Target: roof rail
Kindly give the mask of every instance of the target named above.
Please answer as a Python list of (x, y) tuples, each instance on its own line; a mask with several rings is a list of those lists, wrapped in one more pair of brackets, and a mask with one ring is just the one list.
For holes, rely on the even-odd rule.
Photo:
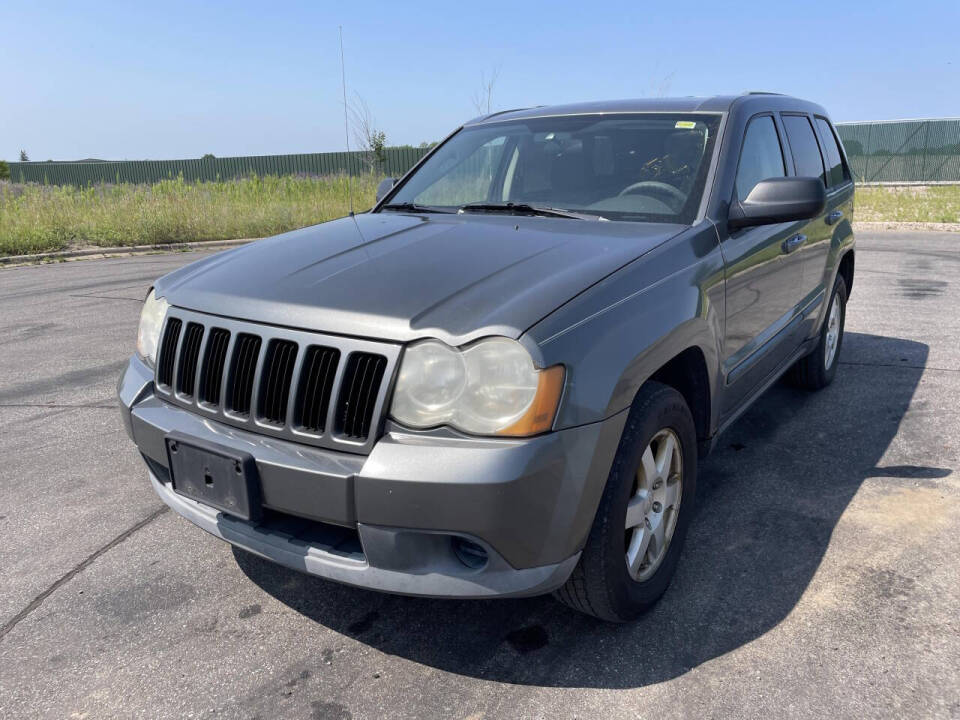
[(769, 91), (744, 91), (741, 95), (770, 95), (783, 96), (785, 93), (781, 93)]
[(509, 109), (494, 112), (484, 116), (478, 119), (482, 122), (494, 117), (504, 114), (508, 113), (545, 107), (544, 105), (536, 105), (538, 106), (533, 106)]

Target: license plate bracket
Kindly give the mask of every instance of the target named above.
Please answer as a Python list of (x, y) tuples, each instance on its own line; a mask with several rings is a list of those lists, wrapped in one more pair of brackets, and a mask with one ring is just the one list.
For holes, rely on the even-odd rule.
[(248, 453), (234, 450), (174, 432), (165, 437), (171, 479), (174, 491), (181, 495), (245, 520), (258, 521), (262, 514), (260, 484), (255, 459)]

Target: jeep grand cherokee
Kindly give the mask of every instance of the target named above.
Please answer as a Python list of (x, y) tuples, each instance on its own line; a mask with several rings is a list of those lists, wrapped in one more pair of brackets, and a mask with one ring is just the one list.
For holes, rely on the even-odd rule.
[(384, 180), (371, 211), (294, 231), (200, 260), (157, 280), (143, 306), (136, 349), (118, 385), (126, 428), (144, 457), (155, 492), (182, 516), (228, 542), (292, 568), (346, 583), (396, 593), (449, 597), (523, 596), (550, 592), (579, 610), (616, 622), (633, 618), (661, 596), (674, 573), (693, 511), (697, 464), (726, 427), (784, 372), (811, 390), (827, 385), (835, 375), (854, 268), (853, 184), (841, 144), (824, 108), (797, 99), (765, 93), (703, 99), (620, 101), (510, 111), (479, 117), (453, 132), (398, 181)]

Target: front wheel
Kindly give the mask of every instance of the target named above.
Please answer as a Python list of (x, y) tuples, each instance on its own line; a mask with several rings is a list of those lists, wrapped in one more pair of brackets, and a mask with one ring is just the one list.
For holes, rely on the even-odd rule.
[(556, 592), (557, 598), (573, 608), (607, 621), (624, 622), (633, 619), (656, 602), (666, 589), (675, 571), (693, 508), (697, 467), (696, 433), (691, 413), (682, 395), (669, 386), (650, 381), (639, 392), (633, 403), (593, 525), (577, 566), (565, 585)]
[(845, 320), (845, 309), (847, 298), (846, 284), (842, 276), (838, 275), (834, 284), (818, 344), (811, 353), (797, 361), (792, 370), (792, 379), (795, 385), (810, 390), (819, 390), (830, 384), (836, 374), (843, 337)]

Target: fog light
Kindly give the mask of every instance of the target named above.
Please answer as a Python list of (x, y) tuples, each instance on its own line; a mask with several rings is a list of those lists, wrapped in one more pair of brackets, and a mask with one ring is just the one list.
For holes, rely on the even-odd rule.
[(454, 537), (452, 540), (453, 549), (458, 559), (466, 566), (471, 569), (480, 569), (484, 567), (488, 560), (488, 553), (483, 547), (476, 543), (461, 537)]

